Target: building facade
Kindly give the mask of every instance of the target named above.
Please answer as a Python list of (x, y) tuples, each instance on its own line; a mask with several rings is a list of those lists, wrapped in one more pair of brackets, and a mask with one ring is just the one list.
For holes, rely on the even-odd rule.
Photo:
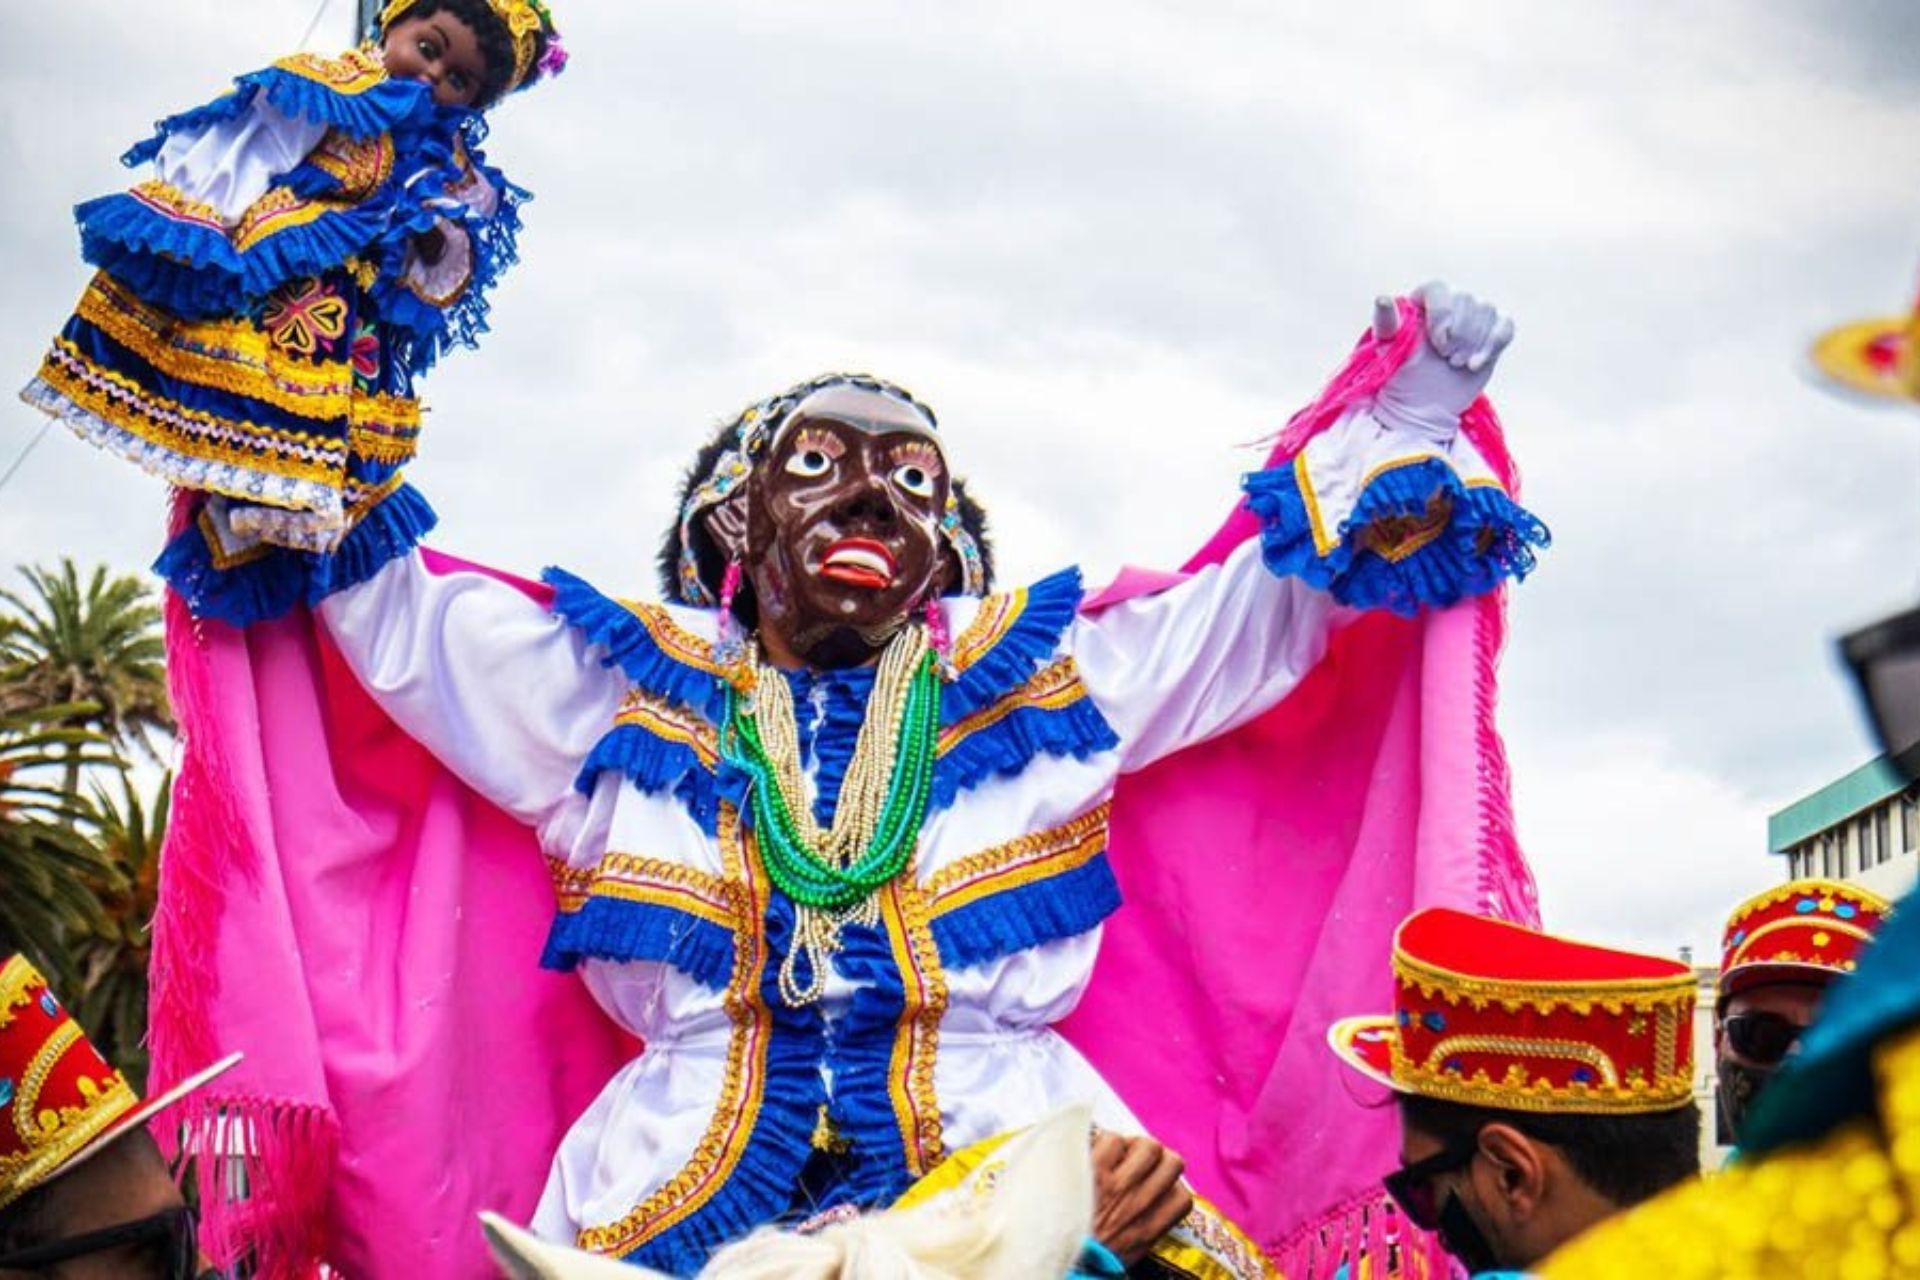
[(1780, 880), (1817, 876), (1851, 882), (1893, 901), (1914, 887), (1920, 867), (1920, 789), (1908, 784), (1883, 755), (1769, 816), (1769, 851), (1785, 860)]

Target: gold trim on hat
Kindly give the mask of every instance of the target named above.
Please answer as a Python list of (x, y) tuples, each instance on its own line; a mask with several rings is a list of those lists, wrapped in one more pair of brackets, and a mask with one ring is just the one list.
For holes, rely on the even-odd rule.
[(1396, 977), (1403, 986), (1417, 987), (1424, 997), (1440, 996), (1456, 1006), (1465, 1000), (1478, 1010), (1496, 1001), (1511, 1012), (1525, 1006), (1547, 1014), (1564, 1005), (1583, 1015), (1598, 1007), (1616, 1015), (1626, 1009), (1648, 1010), (1694, 1000), (1697, 980), (1689, 970), (1665, 978), (1557, 981), (1512, 981), (1472, 975), (1418, 961), (1396, 947), (1392, 960)]

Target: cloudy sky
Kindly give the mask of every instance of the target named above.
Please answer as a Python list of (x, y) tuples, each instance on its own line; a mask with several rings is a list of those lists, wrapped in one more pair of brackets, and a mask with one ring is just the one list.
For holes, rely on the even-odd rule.
[[(1920, 247), (1920, 23), (1902, 0), (1814, 3), (1538, 5), (1082, 3), (561, 3), (575, 63), (565, 79), (498, 111), (491, 157), (536, 191), (522, 268), (499, 291), (494, 334), (436, 371), (419, 482), (443, 513), (440, 546), (526, 572), (551, 561), (638, 593), (690, 443), (742, 404), (823, 368), (869, 368), (913, 387), (940, 410), (960, 467), (991, 502), (1011, 578), (1079, 559), (1096, 579), (1122, 562), (1177, 563), (1219, 518), (1255, 439), (1314, 392), (1363, 324), (1371, 297), (1438, 277), (1498, 300), (1521, 330), (1492, 390), (1556, 548), (1515, 599), (1503, 705), (1523, 828), (1554, 928), (1658, 948), (1710, 945), (1725, 907), (1783, 874), (1765, 852), (1764, 816), (1870, 754), (1828, 653), (1832, 633), (1906, 602), (1920, 577), (1920, 419), (1828, 396), (1808, 379), (1801, 352), (1823, 324), (1903, 307)], [(66, 0), (12, 12), (0, 55), (0, 368), (23, 381), (82, 286), (68, 206), (126, 181), (113, 158), (159, 114), (211, 97), (225, 77), (291, 50), (319, 0)], [(61, 556), (139, 569), (155, 549), (162, 495), (148, 479), (56, 433), (0, 494), (0, 565)], [(0, 409), (0, 467), (40, 425), (19, 405)], [(351, 0), (330, 0), (313, 46), (344, 44)]]

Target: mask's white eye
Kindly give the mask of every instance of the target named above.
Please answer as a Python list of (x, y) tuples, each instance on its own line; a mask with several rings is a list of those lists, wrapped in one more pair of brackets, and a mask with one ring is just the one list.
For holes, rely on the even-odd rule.
[(826, 475), (832, 468), (832, 460), (825, 451), (817, 448), (803, 448), (795, 451), (789, 458), (784, 469), (792, 474), (806, 478), (815, 478)]
[(934, 490), (934, 477), (926, 468), (916, 463), (907, 463), (897, 467), (893, 473), (893, 481), (904, 491), (912, 495), (923, 498), (932, 497)]

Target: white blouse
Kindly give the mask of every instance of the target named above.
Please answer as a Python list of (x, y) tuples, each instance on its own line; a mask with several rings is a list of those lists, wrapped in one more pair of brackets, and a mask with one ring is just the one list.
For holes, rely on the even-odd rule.
[[(325, 601), (318, 612), (360, 680), (394, 720), (476, 790), (533, 827), (561, 882), (620, 875), (609, 855), (643, 857), (655, 882), (683, 870), (719, 902), (716, 886), (741, 874), (725, 847), (674, 793), (646, 793), (609, 768), (584, 793), (575, 786), (582, 764), (633, 698), (634, 682), (579, 630), (511, 587), (477, 572), (431, 573), (412, 555)], [(1220, 563), (1164, 591), (1070, 618), (1040, 668), (1074, 684), (1113, 732), (1101, 750), (1031, 756), (1016, 773), (981, 779), (927, 815), (910, 876), (932, 911), (969, 893), (971, 868), (1003, 865), (1026, 844), (1104, 843), (1105, 808), (1118, 776), (1238, 726), (1284, 699), (1320, 658), (1346, 611), (1324, 592), (1266, 570), (1255, 538)], [(563, 1139), (533, 1225), (544, 1237), (623, 1254), (671, 1225), (676, 1201), (712, 1162), (716, 1114), (737, 1091), (739, 1019), (729, 1014), (729, 994), (666, 962), (584, 959), (578, 970), (606, 1013), (648, 1046), (615, 1076)], [(1139, 1133), (1133, 1113), (1052, 1026), (1072, 1011), (1091, 977), (1101, 933), (1096, 921), (1081, 931), (937, 973), (945, 995), (931, 1034), (899, 1051), (931, 1057), (931, 1088), (897, 1104), (918, 1109), (926, 1158), (1031, 1123), (1070, 1103), (1088, 1103), (1101, 1127)], [(1401, 440), (1363, 415), (1350, 415), (1308, 463), (1348, 475), (1391, 454), (1441, 456), (1465, 473), (1486, 474), (1470, 446)], [(713, 611), (645, 605), (658, 627), (695, 652), (716, 639)], [(948, 628), (962, 651), (983, 612), (1005, 607), (1004, 598), (948, 600)], [(836, 970), (820, 1003), (830, 1029), (847, 1017), (859, 987)], [(1319, 514), (1337, 529), (1350, 503), (1329, 492)], [(819, 707), (801, 697), (796, 714), (819, 716)]]

